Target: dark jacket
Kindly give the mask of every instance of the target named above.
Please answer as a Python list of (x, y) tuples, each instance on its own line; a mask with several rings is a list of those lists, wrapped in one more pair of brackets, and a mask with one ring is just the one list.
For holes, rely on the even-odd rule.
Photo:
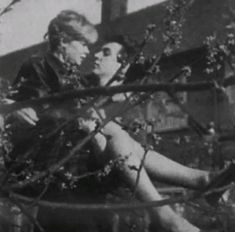
[[(26, 164), (30, 163), (32, 170), (43, 169), (56, 162), (62, 155), (65, 156), (69, 151), (79, 140), (85, 136), (84, 132), (78, 130), (78, 128), (76, 120), (71, 120), (79, 107), (79, 100), (69, 100), (62, 102), (55, 102), (52, 104), (45, 104), (39, 107), (33, 107), (39, 118), (39, 120), (35, 127), (25, 122), (21, 122), (13, 116), (9, 118), (8, 122), (11, 126), (10, 129), (12, 134), (11, 139), (14, 146), (13, 150), (10, 155), (10, 163), (18, 163), (23, 164), (24, 168)], [(10, 98), (14, 99), (16, 101), (21, 101), (34, 98), (42, 97), (50, 94), (57, 93), (76, 88), (84, 88), (88, 83), (80, 77), (79, 72), (76, 68), (72, 67), (69, 69), (65, 68), (57, 59), (50, 54), (46, 54), (45, 56), (34, 56), (28, 59), (22, 66), (13, 84)], [(60, 127), (65, 123), (66, 121), (66, 126)]]

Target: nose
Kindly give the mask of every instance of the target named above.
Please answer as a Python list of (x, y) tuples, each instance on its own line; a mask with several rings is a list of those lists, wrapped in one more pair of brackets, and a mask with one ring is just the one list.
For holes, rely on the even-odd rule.
[(95, 59), (100, 59), (101, 57), (101, 51), (96, 53), (95, 54)]
[(89, 54), (89, 52), (90, 52), (88, 47), (85, 45), (84, 46), (84, 52), (85, 54)]

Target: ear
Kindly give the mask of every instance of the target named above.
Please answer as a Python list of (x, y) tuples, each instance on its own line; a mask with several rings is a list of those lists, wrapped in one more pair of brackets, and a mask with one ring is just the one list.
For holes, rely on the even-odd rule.
[(65, 62), (67, 54), (66, 55), (66, 51), (67, 43), (66, 43), (61, 40), (56, 50), (57, 50), (57, 55), (59, 55), (59, 56), (61, 60), (61, 61)]
[(61, 39), (61, 40), (58, 47), (58, 52), (62, 54), (64, 57), (66, 54), (66, 52), (65, 52), (68, 45), (69, 44), (65, 42), (64, 39)]
[(60, 43), (60, 45), (59, 46), (64, 49), (67, 45), (67, 43), (66, 43), (64, 38), (61, 38)]
[(119, 53), (117, 56), (117, 61), (122, 64), (126, 62), (127, 61), (127, 57), (126, 53), (121, 53), (123, 54)]
[(117, 61), (120, 63), (124, 62), (122, 60), (122, 55), (119, 53), (117, 56)]
[(124, 66), (120, 71), (120, 75), (119, 75), (122, 80), (125, 78), (126, 73), (130, 66), (130, 64), (128, 64)]

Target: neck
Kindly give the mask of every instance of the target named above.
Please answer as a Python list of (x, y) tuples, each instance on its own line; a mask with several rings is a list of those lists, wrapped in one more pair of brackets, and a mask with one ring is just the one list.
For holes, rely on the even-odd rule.
[[(104, 86), (113, 78), (109, 76), (103, 76), (99, 78), (100, 82), (100, 86)], [(113, 85), (113, 84), (114, 83), (110, 84)]]
[(55, 51), (51, 52), (53, 51), (49, 52), (62, 63), (62, 64), (66, 62), (65, 61), (64, 57), (62, 53), (57, 51)]

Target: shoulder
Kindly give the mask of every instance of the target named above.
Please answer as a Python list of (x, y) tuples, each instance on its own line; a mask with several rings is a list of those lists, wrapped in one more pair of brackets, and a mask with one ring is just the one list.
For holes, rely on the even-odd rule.
[(45, 70), (46, 64), (45, 66), (46, 61), (44, 57), (45, 56), (33, 55), (31, 57), (27, 58), (21, 66), (17, 74), (15, 79), (12, 84), (12, 86), (15, 86), (19, 84), (28, 83), (26, 82), (34, 83), (37, 85), (39, 84), (41, 77), (45, 75)]
[(45, 62), (45, 58), (42, 56), (36, 55), (34, 55), (30, 57), (26, 60), (25, 60), (20, 69), (19, 72), (21, 75), (24, 74), (31, 74), (33, 72), (37, 72), (37, 68), (38, 68), (42, 69), (43, 65)]
[(16, 77), (11, 86), (13, 91), (12, 96), (12, 98), (19, 100), (23, 100), (28, 98), (32, 96), (37, 98), (40, 94), (40, 90), (43, 85), (42, 80), (41, 82), (42, 77), (44, 74), (43, 68), (44, 58), (39, 56), (31, 56), (23, 63), (18, 72)]
[(83, 86), (87, 88), (94, 87), (98, 87), (99, 85), (99, 80), (98, 76), (94, 75), (96, 74), (91, 73), (91, 74), (86, 75), (81, 78), (81, 82)]

